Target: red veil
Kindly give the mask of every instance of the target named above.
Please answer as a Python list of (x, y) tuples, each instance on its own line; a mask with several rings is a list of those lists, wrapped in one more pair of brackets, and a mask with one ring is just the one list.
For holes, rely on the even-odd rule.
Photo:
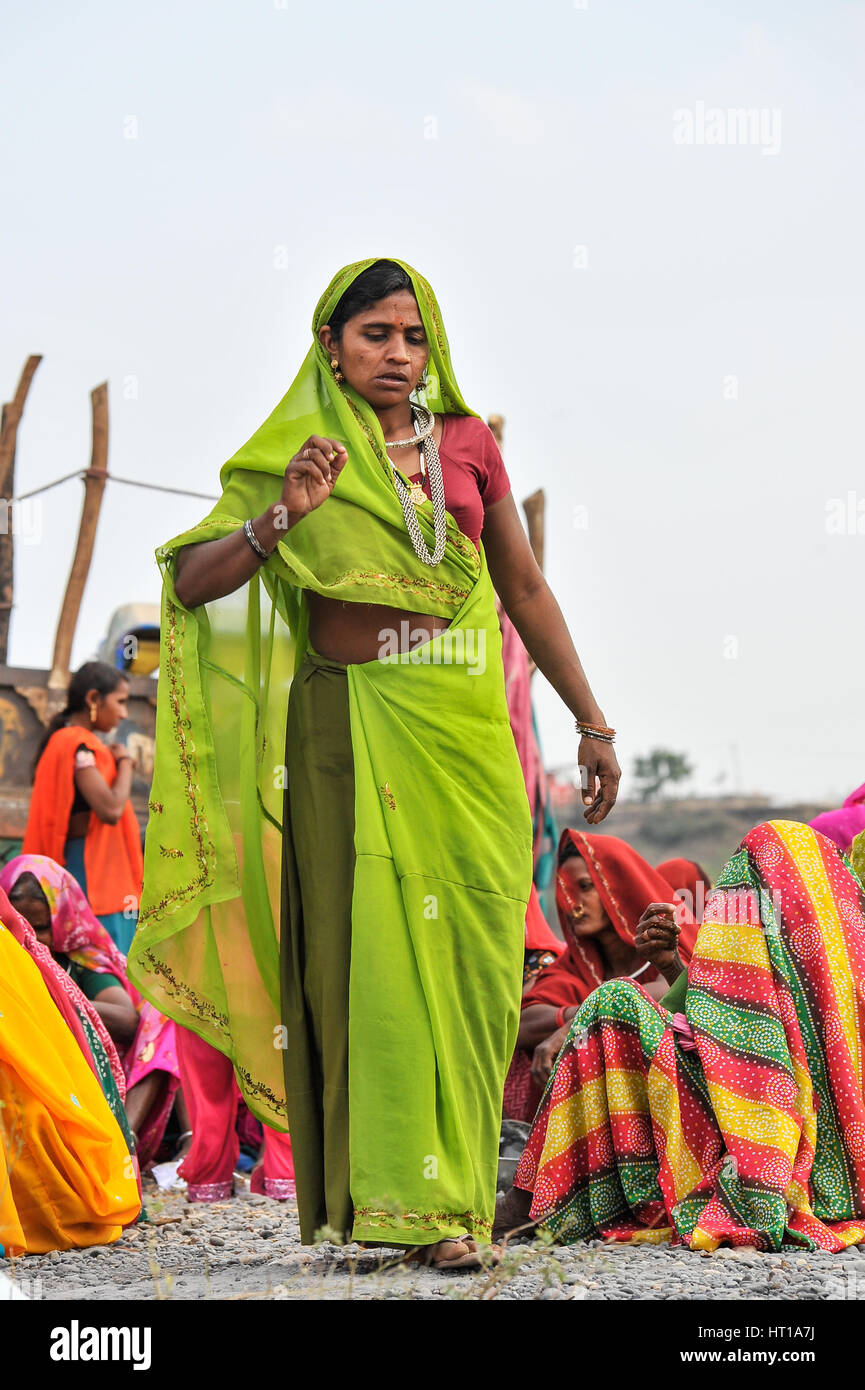
[(525, 929), (525, 951), (537, 950), (550, 951), (559, 956), (566, 948), (564, 942), (557, 938), (545, 919), (536, 887), (532, 884), (529, 900), (527, 906)]
[(657, 867), (657, 871), (670, 885), (676, 891), (685, 891), (690, 894), (690, 901), (693, 906), (695, 921), (701, 922), (706, 897), (712, 888), (712, 882), (698, 863), (682, 858), (674, 858), (660, 863)]

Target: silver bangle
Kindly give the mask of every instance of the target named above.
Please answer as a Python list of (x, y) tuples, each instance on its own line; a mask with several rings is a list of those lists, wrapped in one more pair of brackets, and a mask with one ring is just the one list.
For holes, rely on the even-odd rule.
[(577, 718), (575, 724), (576, 731), (584, 738), (611, 744), (615, 741), (616, 730), (607, 726), (595, 725)]
[(262, 561), (267, 561), (269, 557), (268, 553), (264, 550), (257, 538), (252, 527), (251, 520), (246, 520), (243, 525), (243, 532), (250, 546)]

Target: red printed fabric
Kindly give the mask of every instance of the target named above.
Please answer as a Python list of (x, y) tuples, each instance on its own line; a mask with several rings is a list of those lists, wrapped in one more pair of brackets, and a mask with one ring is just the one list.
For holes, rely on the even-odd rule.
[(578, 1012), (549, 1082), (516, 1175), (516, 1185), (533, 1193), (532, 1215), (563, 1242), (598, 1235), (629, 1241), (686, 1240), (691, 1248), (713, 1249), (723, 1242), (777, 1251), (785, 1243), (837, 1251), (865, 1239), (865, 896), (861, 883), (832, 842), (803, 824), (778, 821), (756, 827), (728, 863), (709, 897), (688, 973), (686, 1014), (698, 1047), (689, 1053), (679, 1045), (671, 1016), (632, 981), (612, 980), (594, 992)]

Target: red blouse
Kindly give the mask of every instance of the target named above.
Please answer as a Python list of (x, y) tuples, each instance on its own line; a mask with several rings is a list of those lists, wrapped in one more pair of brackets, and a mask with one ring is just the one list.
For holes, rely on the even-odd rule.
[[(439, 455), (441, 463), (446, 507), (463, 533), (478, 547), (486, 509), (503, 498), (510, 490), (510, 483), (501, 454), (491, 431), (482, 419), (469, 415), (444, 414)], [(430, 497), (429, 476), (423, 480), (424, 491)], [(418, 471), (408, 476), (421, 482)]]

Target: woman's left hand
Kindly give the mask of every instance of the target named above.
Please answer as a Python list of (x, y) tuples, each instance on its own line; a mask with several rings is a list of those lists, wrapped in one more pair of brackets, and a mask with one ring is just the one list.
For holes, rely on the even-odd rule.
[(611, 744), (583, 736), (579, 744), (578, 761), (580, 770), (583, 802), (586, 807), (584, 818), (590, 824), (596, 824), (604, 820), (616, 803), (621, 771)]
[[(495, 590), (529, 655), (575, 718), (585, 720), (597, 726), (607, 727), (603, 713), (592, 693), (561, 610), (543, 576), (510, 492), (484, 511), (482, 538), (486, 559)], [(621, 772), (611, 744), (583, 737), (580, 743), (578, 756), (586, 821), (593, 826), (605, 819), (615, 804)]]
[(635, 946), (640, 955), (649, 960), (666, 978), (675, 977), (683, 968), (677, 947), (680, 928), (675, 919), (676, 905), (671, 903), (651, 903), (643, 913), (637, 925), (635, 936)]

